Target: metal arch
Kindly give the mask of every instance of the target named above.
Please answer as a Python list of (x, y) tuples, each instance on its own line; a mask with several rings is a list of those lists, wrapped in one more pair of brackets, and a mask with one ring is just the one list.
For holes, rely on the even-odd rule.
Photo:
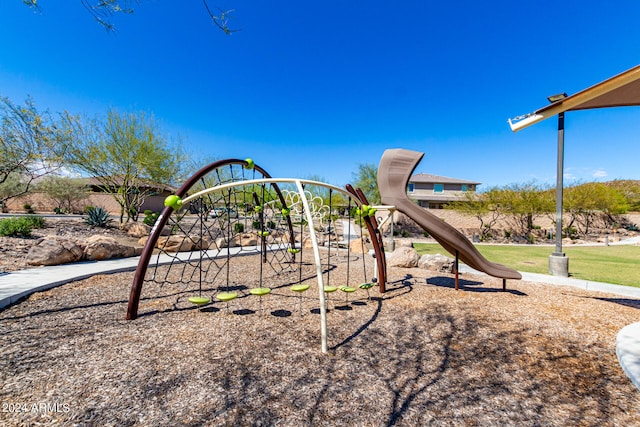
[[(126, 320), (135, 320), (138, 316), (138, 312), (139, 304), (142, 288), (148, 265), (161, 232), (167, 223), (170, 216), (173, 211), (172, 207), (165, 207), (159, 216), (142, 251), (135, 273), (129, 298), (126, 316)], [(174, 193), (181, 198), (202, 178), (215, 169), (234, 164), (241, 165), (245, 169), (249, 164), (246, 160), (238, 159), (228, 159), (217, 161), (205, 166), (196, 172)], [(272, 178), (267, 171), (254, 163), (253, 168), (266, 177)], [(288, 227), (290, 232), (291, 244), (295, 244), (292, 224), (290, 218), (287, 218)], [(284, 198), (278, 186), (274, 185), (275, 190), (281, 203), (285, 204)], [(193, 199), (193, 195), (184, 199)], [(249, 180), (238, 182), (245, 183)]]
[(361, 200), (345, 189), (330, 184), (312, 180), (292, 178), (280, 178), (266, 177), (266, 178), (232, 182), (205, 189), (181, 200), (186, 203), (196, 198), (212, 192), (218, 191), (236, 186), (245, 185), (249, 185), (265, 183), (294, 183), (299, 182), (303, 184), (308, 184), (323, 187), (337, 191), (357, 201), (360, 206), (364, 203)]

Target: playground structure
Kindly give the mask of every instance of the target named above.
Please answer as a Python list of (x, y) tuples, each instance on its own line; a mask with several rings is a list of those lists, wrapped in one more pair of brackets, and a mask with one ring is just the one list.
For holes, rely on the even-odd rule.
[[(519, 272), (485, 260), (467, 238), (455, 229), (411, 202), (406, 195), (406, 186), (409, 178), (423, 154), (397, 149), (384, 152), (378, 172), (378, 183), (384, 206), (370, 206), (363, 192), (348, 185), (344, 189), (317, 181), (287, 178), (273, 178), (252, 160), (229, 159), (213, 163), (201, 169), (185, 182), (176, 193), (165, 200), (165, 208), (159, 216), (144, 247), (134, 277), (127, 310), (127, 320), (137, 319), (143, 284), (155, 284), (158, 290), (167, 282), (182, 289), (171, 294), (180, 302), (185, 300), (203, 309), (218, 300), (229, 313), (231, 301), (257, 295), (262, 314), (262, 299), (271, 293), (299, 298), (299, 312), (302, 317), (302, 294), (315, 287), (318, 297), (317, 304), (321, 322), (322, 351), (327, 352), (327, 295), (339, 290), (345, 293), (345, 302), (356, 289), (366, 290), (368, 300), (370, 288), (377, 284), (381, 293), (385, 292), (387, 275), (382, 232), (375, 216), (378, 207), (388, 209), (391, 218), (396, 209), (406, 214), (426, 230), (447, 250), (459, 258), (472, 267), (496, 277), (521, 279)], [(346, 280), (336, 286), (331, 280), (331, 271), (338, 268), (346, 269)], [(245, 274), (246, 266), (258, 264), (257, 273)], [(456, 290), (458, 286), (458, 275), (456, 267)]]
[[(383, 252), (375, 231), (375, 212), (353, 188), (343, 189), (316, 181), (273, 177), (251, 160), (230, 159), (210, 164), (193, 175), (176, 193), (165, 200), (165, 208), (156, 221), (141, 255), (132, 286), (126, 319), (137, 319), (143, 284), (147, 283), (179, 285), (179, 299), (185, 297), (190, 303), (203, 307), (217, 300), (223, 303), (229, 312), (229, 302), (252, 295), (258, 296), (262, 313), (262, 298), (276, 290), (280, 294), (299, 295), (301, 316), (302, 294), (317, 285), (318, 304), (321, 320), (323, 351), (326, 351), (326, 294), (340, 290), (345, 293), (345, 299), (358, 288), (368, 290), (377, 282), (383, 288), (384, 281), (378, 282), (369, 247), (379, 261)], [(331, 281), (331, 273), (338, 263), (346, 270), (346, 281), (334, 285)], [(257, 274), (242, 274), (247, 265), (259, 266)], [(361, 231), (355, 240), (352, 232), (357, 229)], [(339, 230), (346, 223), (348, 230)], [(369, 240), (363, 230), (369, 231)]]
[(495, 277), (503, 279), (503, 289), (506, 288), (506, 279), (521, 279), (522, 277), (520, 273), (503, 265), (491, 262), (482, 256), (470, 240), (456, 229), (431, 213), (412, 202), (408, 197), (405, 190), (412, 174), (424, 155), (424, 153), (402, 149), (390, 149), (385, 151), (379, 164), (377, 180), (382, 203), (392, 205), (398, 210), (411, 218), (434, 238), (442, 247), (456, 257), (456, 289), (458, 289), (458, 261), (461, 260), (470, 267)]

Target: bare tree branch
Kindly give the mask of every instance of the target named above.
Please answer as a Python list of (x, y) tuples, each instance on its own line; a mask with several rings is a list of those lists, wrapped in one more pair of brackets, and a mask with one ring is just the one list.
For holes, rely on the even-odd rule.
[(206, 0), (203, 0), (203, 3), (207, 12), (211, 18), (214, 24), (227, 35), (231, 35), (232, 33), (240, 31), (239, 29), (230, 29), (228, 25), (229, 17), (234, 11), (233, 9), (225, 10), (218, 8), (219, 14), (218, 16), (213, 13)]

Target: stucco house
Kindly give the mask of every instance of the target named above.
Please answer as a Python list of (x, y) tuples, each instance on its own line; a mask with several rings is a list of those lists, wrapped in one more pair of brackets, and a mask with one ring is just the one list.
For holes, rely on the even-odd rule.
[[(86, 186), (86, 197), (77, 201), (77, 205), (74, 210), (77, 214), (83, 212), (86, 206), (99, 206), (104, 208), (112, 214), (119, 214), (121, 208), (114, 199), (113, 195), (104, 191), (99, 180), (95, 178), (72, 178), (73, 180)], [(54, 213), (55, 203), (46, 194), (38, 191), (32, 191), (25, 195), (10, 199), (6, 204), (6, 210), (9, 212), (25, 212), (24, 205), (27, 204), (37, 213)], [(139, 208), (139, 212), (143, 212), (148, 209), (154, 212), (161, 212), (164, 208), (164, 199), (169, 195), (174, 193), (176, 189), (170, 186), (156, 183), (146, 180), (142, 180), (141, 190), (145, 191), (149, 195)]]
[(477, 188), (481, 183), (477, 182), (422, 173), (412, 175), (408, 183), (407, 194), (411, 199), (416, 201), (419, 206), (431, 209), (441, 209), (447, 204), (451, 202), (465, 200), (467, 192), (475, 192)]

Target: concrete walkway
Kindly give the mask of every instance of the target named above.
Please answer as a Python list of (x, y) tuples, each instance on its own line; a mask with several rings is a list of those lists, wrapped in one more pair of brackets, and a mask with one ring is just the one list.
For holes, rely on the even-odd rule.
[[(137, 266), (139, 257), (101, 261), (85, 262), (35, 268), (0, 274), (0, 310), (35, 292), (42, 291), (74, 281), (83, 279), (98, 274), (104, 274), (128, 271), (133, 271)], [(629, 325), (621, 330), (617, 336), (616, 351), (620, 363), (624, 371), (630, 378), (634, 385), (640, 389), (640, 322)], [(522, 272), (523, 280), (554, 285), (570, 286), (586, 290), (610, 293), (640, 300), (640, 288), (597, 282), (539, 274)], [(461, 263), (460, 268), (461, 273), (483, 274)], [(176, 261), (175, 257), (164, 256), (156, 260), (159, 264), (163, 264)], [(189, 258), (189, 253), (179, 253), (178, 258)]]

